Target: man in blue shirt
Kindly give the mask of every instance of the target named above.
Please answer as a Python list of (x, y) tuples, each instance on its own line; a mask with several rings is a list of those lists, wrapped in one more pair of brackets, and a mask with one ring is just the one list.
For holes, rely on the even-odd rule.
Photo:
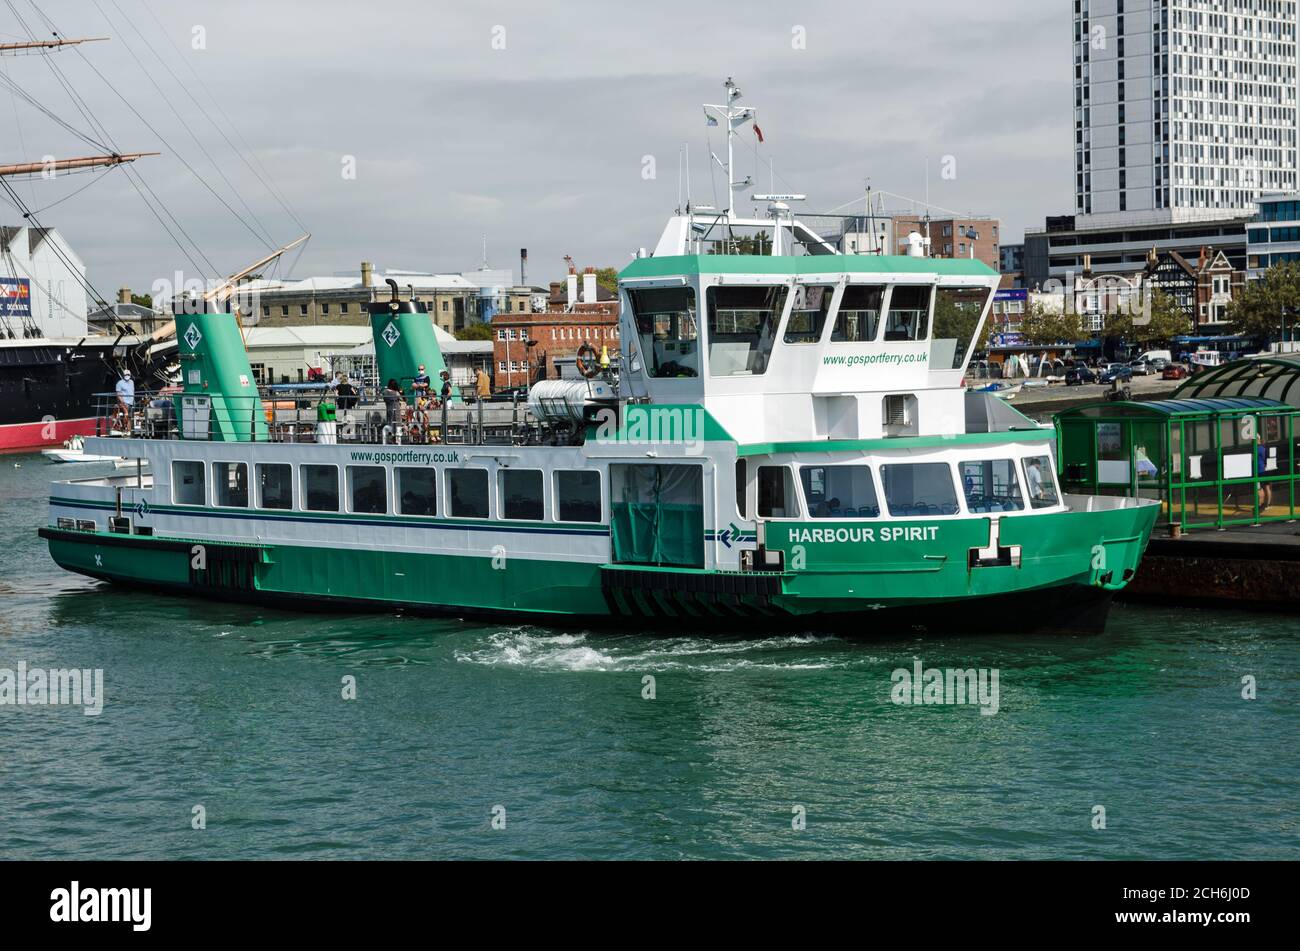
[(130, 370), (125, 370), (114, 388), (117, 397), (120, 414), (123, 418), (127, 427), (129, 428), (134, 402), (135, 392), (135, 385)]

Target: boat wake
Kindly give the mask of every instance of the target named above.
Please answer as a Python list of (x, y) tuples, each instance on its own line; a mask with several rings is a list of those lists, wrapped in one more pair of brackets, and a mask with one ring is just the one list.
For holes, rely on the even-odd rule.
[(653, 672), (676, 670), (707, 672), (728, 672), (746, 670), (818, 670), (849, 666), (851, 658), (815, 649), (843, 642), (833, 637), (798, 635), (749, 640), (723, 640), (689, 637), (655, 638), (628, 635), (604, 637), (577, 633), (546, 634), (535, 629), (518, 628), (491, 633), (482, 646), (456, 652), (456, 661), (472, 664), (573, 672)]

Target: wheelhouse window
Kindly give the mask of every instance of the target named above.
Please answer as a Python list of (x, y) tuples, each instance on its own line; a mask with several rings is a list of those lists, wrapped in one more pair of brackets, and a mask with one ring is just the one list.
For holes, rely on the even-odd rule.
[(172, 461), (172, 487), (174, 503), (184, 505), (206, 505), (205, 468), (204, 462), (192, 461)]
[(934, 324), (930, 354), (931, 369), (961, 369), (979, 327), (981, 318), (992, 292), (984, 287), (941, 287), (935, 293)]
[(558, 470), (554, 474), (557, 517), (560, 522), (586, 522), (597, 523), (601, 521), (601, 476), (599, 470)]
[(913, 464), (890, 464), (879, 467), (889, 513), (893, 516), (932, 516), (956, 514), (959, 510), (951, 469), (946, 463), (917, 463)]
[(758, 470), (758, 516), (765, 518), (795, 518), (799, 516), (799, 507), (792, 473), (788, 466), (761, 466)]
[(529, 520), (539, 521), (544, 519), (543, 474), (541, 470), (501, 469), (499, 475), (502, 510), (502, 517), (506, 519)]
[(437, 514), (437, 470), (429, 468), (395, 467), (396, 491), (399, 513), (404, 515), (433, 516)]
[(1036, 509), (1053, 507), (1061, 503), (1050, 458), (1049, 456), (1035, 456), (1024, 459), (1027, 487), (1031, 506)]
[(874, 285), (850, 284), (845, 286), (830, 341), (853, 343), (874, 341), (878, 331), (885, 287)]
[(774, 344), (777, 326), (781, 318), (789, 287), (782, 285), (739, 287), (716, 286), (708, 288), (707, 295), (709, 307), (709, 363), (711, 376), (761, 375), (766, 371)]
[(288, 464), (264, 464), (256, 465), (257, 480), (259, 491), (258, 504), (260, 508), (269, 509), (287, 510), (293, 508), (292, 475), (292, 467)]
[(748, 519), (747, 490), (748, 473), (746, 459), (738, 458), (735, 465), (735, 489), (737, 513), (741, 519)]
[(381, 466), (347, 466), (348, 493), (352, 512), (364, 514), (387, 514), (387, 488), (386, 469)]
[(795, 285), (791, 312), (782, 338), (786, 344), (807, 344), (820, 342), (835, 290), (833, 285)]
[(970, 460), (961, 462), (958, 467), (968, 510), (973, 513), (991, 513), (1024, 510), (1024, 503), (1015, 462), (1009, 459), (999, 460)]
[(870, 467), (857, 465), (836, 465), (832, 466), (801, 466), (800, 473), (806, 503), (812, 518), (876, 518), (881, 514)]
[(246, 463), (238, 462), (218, 462), (213, 464), (215, 505), (225, 507), (248, 507), (248, 468)]
[(489, 518), (489, 483), (487, 470), (478, 468), (448, 470), (447, 475), (450, 514), (454, 517), (475, 518)]
[(928, 336), (932, 288), (928, 286), (894, 286), (885, 323), (884, 340), (895, 342), (920, 341)]
[(628, 292), (637, 328), (641, 351), (648, 375), (657, 378), (695, 377), (699, 375), (699, 336), (694, 287), (683, 287), (633, 289)]
[(331, 465), (300, 465), (301, 493), (304, 509), (311, 511), (339, 511), (338, 467)]

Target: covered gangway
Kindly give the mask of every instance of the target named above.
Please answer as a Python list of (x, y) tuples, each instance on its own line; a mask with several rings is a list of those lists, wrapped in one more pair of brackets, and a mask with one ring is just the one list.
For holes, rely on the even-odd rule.
[(1173, 394), (1174, 399), (1210, 399), (1235, 398), (1276, 400), (1300, 409), (1300, 353), (1270, 354), (1245, 358), (1214, 369), (1200, 371), (1180, 386)]

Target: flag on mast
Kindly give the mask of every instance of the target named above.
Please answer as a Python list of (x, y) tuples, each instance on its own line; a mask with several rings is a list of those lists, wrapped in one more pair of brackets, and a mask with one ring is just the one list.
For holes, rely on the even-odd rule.
[(752, 126), (760, 144), (764, 142), (764, 136), (761, 129), (755, 121)]

